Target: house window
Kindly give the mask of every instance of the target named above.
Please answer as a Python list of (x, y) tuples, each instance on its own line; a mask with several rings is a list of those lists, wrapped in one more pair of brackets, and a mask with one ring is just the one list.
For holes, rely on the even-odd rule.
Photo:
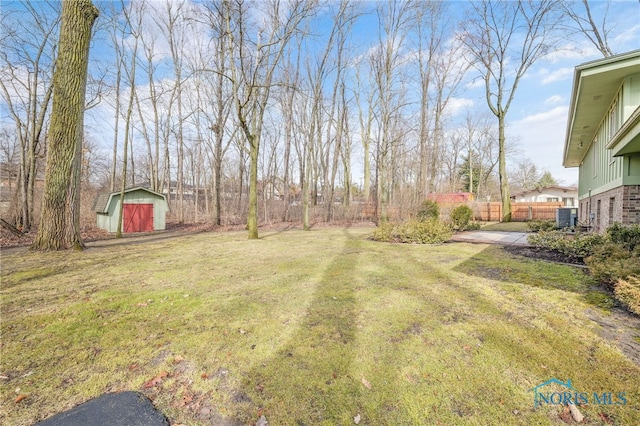
[(614, 213), (615, 197), (611, 197), (609, 200), (609, 226), (613, 225), (614, 221)]
[(559, 202), (559, 197), (547, 197), (546, 200), (546, 202)]
[(574, 198), (572, 197), (566, 197), (562, 199), (562, 201), (564, 206), (570, 207), (574, 206)]
[(600, 228), (601, 208), (601, 200), (599, 199), (597, 200), (596, 213), (596, 218), (595, 216), (596, 222), (596, 227), (599, 231)]

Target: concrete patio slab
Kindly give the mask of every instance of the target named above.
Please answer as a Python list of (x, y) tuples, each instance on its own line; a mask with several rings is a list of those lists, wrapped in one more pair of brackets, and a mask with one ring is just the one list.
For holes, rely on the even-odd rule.
[(528, 233), (524, 232), (487, 231), (468, 231), (455, 234), (450, 240), (459, 242), (480, 243), (497, 244), (510, 245), (528, 245), (527, 238)]

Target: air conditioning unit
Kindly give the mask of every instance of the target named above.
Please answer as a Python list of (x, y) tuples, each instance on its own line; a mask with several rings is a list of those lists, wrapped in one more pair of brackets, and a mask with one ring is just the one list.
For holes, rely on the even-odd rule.
[(564, 228), (573, 227), (577, 226), (578, 216), (578, 208), (558, 208), (556, 211), (556, 228)]

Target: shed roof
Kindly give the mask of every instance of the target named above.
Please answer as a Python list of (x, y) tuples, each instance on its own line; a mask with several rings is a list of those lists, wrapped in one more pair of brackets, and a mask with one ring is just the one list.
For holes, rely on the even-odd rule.
[[(98, 194), (94, 201), (93, 210), (98, 213), (107, 213), (109, 205), (114, 196), (119, 196), (122, 191), (113, 191), (115, 192)], [(143, 187), (133, 187), (124, 190), (125, 194), (132, 192), (139, 191), (144, 191), (154, 196), (161, 198), (166, 202), (167, 202), (166, 197), (165, 195)], [(167, 203), (167, 207), (169, 210), (169, 204)]]

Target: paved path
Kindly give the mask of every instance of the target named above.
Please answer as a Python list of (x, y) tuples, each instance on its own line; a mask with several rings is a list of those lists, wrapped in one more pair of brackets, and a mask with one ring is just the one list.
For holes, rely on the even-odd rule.
[(485, 231), (466, 231), (454, 235), (451, 240), (459, 242), (482, 243), (512, 245), (528, 245), (527, 238), (528, 233), (524, 232)]

